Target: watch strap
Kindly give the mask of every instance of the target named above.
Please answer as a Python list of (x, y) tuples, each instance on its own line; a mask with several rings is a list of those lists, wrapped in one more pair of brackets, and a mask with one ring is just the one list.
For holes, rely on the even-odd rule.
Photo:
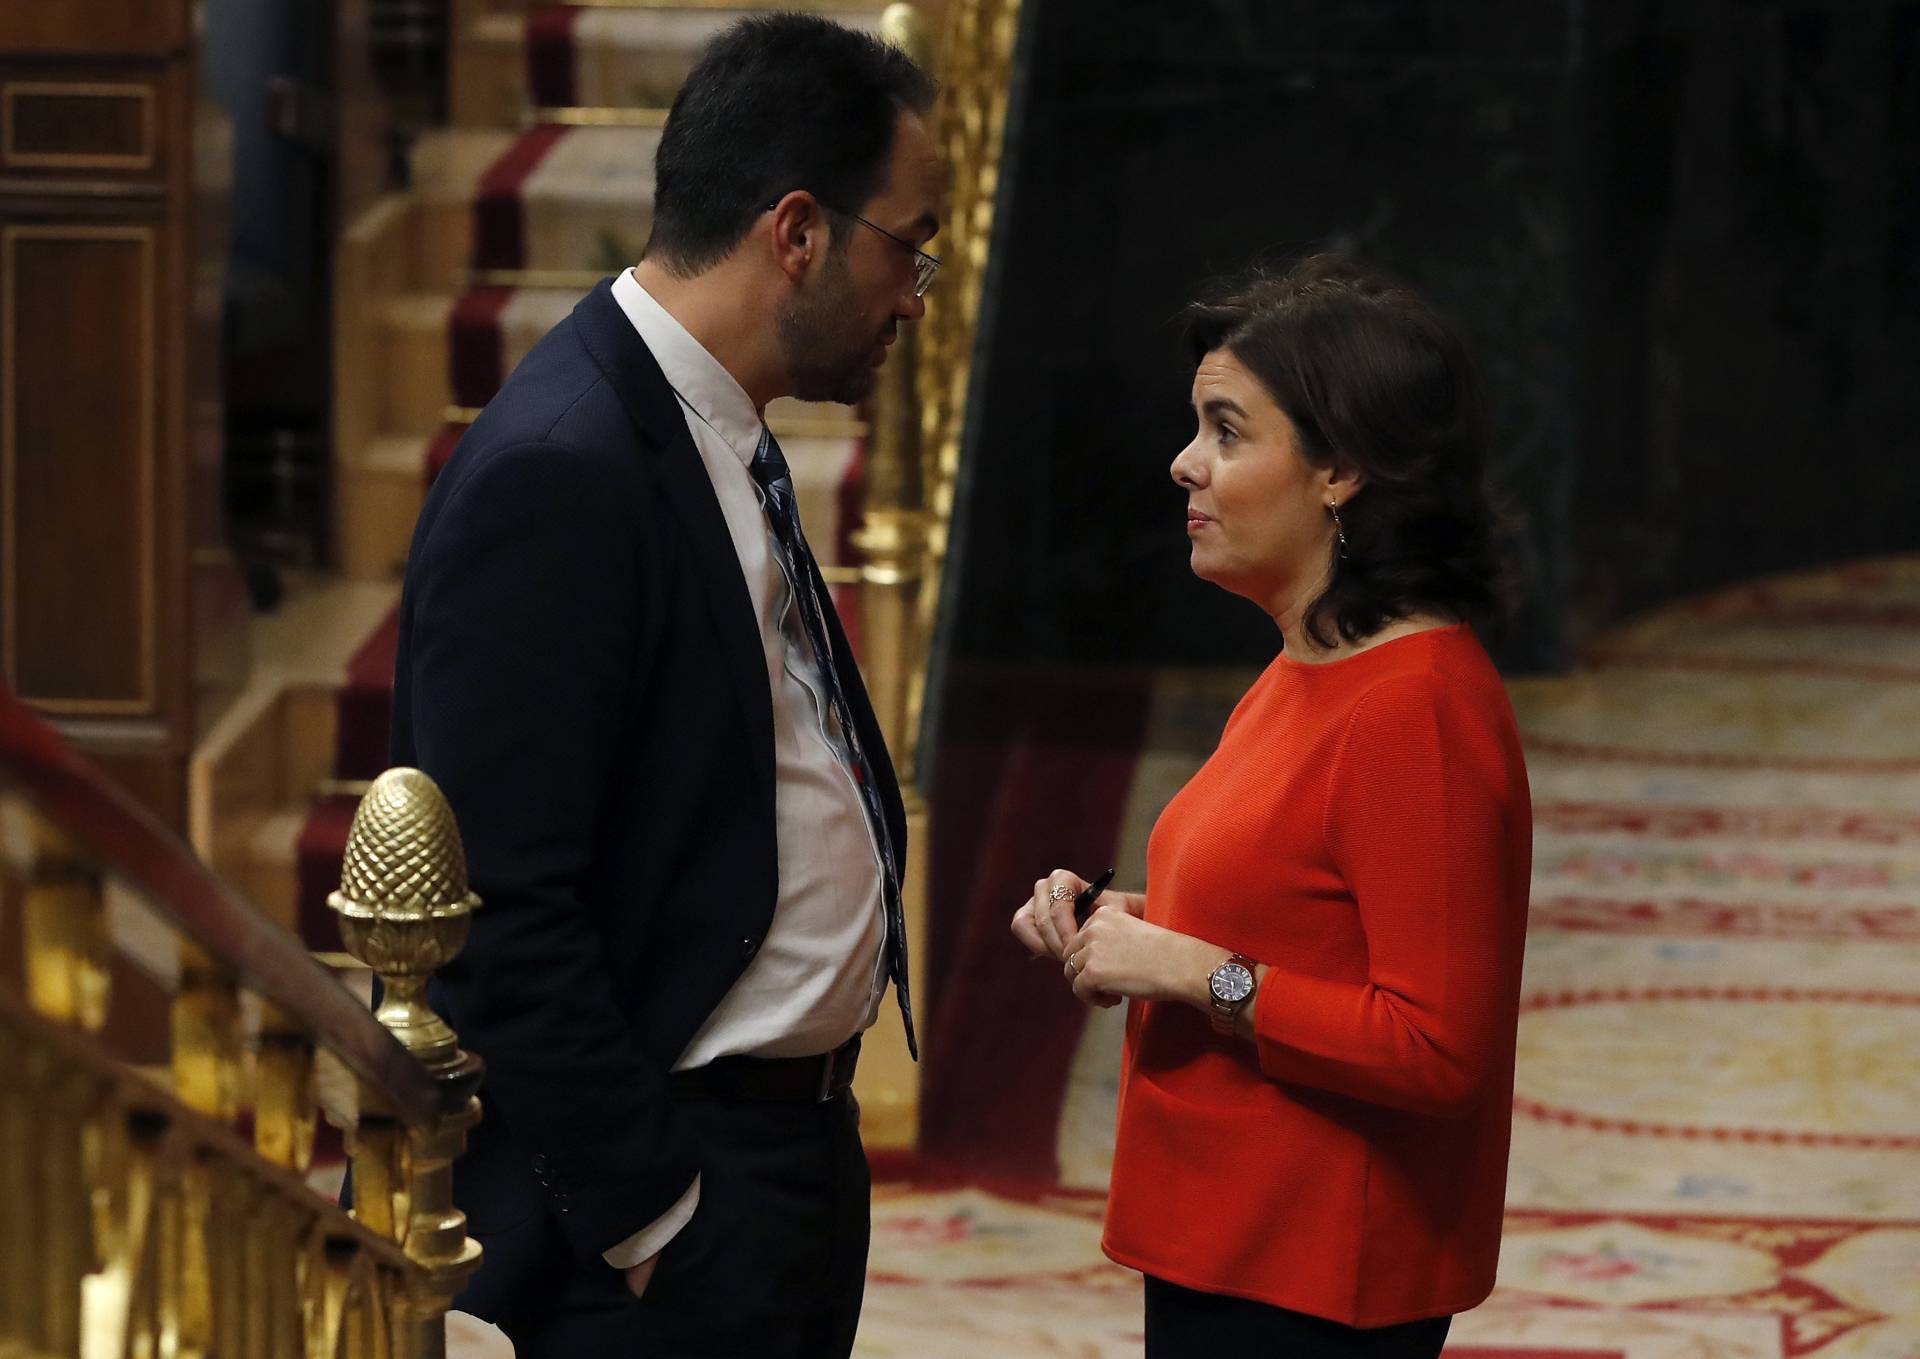
[[(1234, 953), (1209, 974), (1208, 994), (1211, 1004), (1211, 1021), (1215, 1032), (1223, 1036), (1232, 1036), (1239, 1012), (1257, 993), (1259, 982), (1257, 964), (1244, 954)], [(1213, 990), (1211, 980), (1213, 974), (1229, 964), (1238, 964), (1246, 969), (1253, 982), (1246, 996), (1236, 1001), (1224, 1001)]]

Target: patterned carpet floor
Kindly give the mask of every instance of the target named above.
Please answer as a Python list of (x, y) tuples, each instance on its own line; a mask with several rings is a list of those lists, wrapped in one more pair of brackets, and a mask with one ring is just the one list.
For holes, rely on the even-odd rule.
[[(1522, 1021), (1507, 1234), (1497, 1294), (1455, 1323), (1449, 1353), (1494, 1359), (1801, 1359), (1916, 1359), (1920, 1351), (1920, 558), (1814, 572), (1685, 602), (1608, 636), (1575, 676), (1510, 686), (1527, 740), (1536, 808), (1536, 873)], [(877, 1190), (871, 1279), (857, 1353), (865, 1357), (1064, 1356), (1116, 1359), (1141, 1353), (1140, 1284), (1098, 1254), (1101, 1193), (1110, 1156), (1120, 1011), (1098, 1014), (1079, 1038), (1058, 1129), (1058, 1184), (889, 1183)], [(1182, 673), (1157, 680), (1120, 835), (1121, 882), (1141, 882), (1146, 834), (1159, 810), (1198, 763), (1250, 676)]]

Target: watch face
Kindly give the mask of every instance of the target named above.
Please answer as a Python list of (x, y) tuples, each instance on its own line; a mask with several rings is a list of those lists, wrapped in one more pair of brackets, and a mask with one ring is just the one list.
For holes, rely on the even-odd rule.
[(1245, 1000), (1254, 990), (1254, 975), (1243, 964), (1228, 962), (1215, 969), (1210, 977), (1210, 988), (1213, 995), (1222, 1002), (1233, 1003)]

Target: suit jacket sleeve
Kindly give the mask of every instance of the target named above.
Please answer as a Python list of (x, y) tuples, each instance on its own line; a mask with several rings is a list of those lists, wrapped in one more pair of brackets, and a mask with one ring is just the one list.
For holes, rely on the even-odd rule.
[(617, 1002), (594, 913), (610, 905), (585, 895), (610, 780), (635, 774), (614, 764), (636, 758), (620, 738), (631, 705), (643, 700), (644, 677), (634, 674), (636, 639), (647, 601), (641, 498), (632, 469), (564, 445), (543, 443), (482, 450), (416, 550), (410, 627), (411, 709), (417, 760), (446, 793), (458, 820), (480, 906), (465, 950), (439, 977), (463, 1043), (485, 1059), (487, 1098), (497, 1105), (577, 1254), (593, 1259), (666, 1213), (687, 1190), (700, 1166), (666, 1096), (665, 1073), (639, 1047)]

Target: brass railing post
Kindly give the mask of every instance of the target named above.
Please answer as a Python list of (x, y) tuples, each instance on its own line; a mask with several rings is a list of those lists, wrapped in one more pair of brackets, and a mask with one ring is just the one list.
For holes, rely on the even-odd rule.
[[(355, 1138), (356, 1215), (395, 1238), (419, 1268), (393, 1302), (395, 1359), (442, 1359), (445, 1351), (444, 1319), (451, 1303), (480, 1261), (480, 1245), (466, 1236), (464, 1215), (453, 1205), (451, 1167), (480, 1111), (475, 1094), (483, 1072), (479, 1059), (461, 1050), (450, 1026), (428, 1006), (424, 993), (428, 978), (462, 948), (478, 898), (469, 890), (463, 847), (451, 811), (433, 781), (420, 771), (402, 768), (384, 772), (363, 797), (349, 835), (340, 890), (331, 896), (347, 951), (379, 975), (385, 994), (376, 1015), (433, 1077), (441, 1093), (440, 1114), (429, 1126), (406, 1129), (404, 1152), (377, 1122), (367, 1139)], [(362, 1116), (383, 1121), (388, 1111), (362, 1108)]]

